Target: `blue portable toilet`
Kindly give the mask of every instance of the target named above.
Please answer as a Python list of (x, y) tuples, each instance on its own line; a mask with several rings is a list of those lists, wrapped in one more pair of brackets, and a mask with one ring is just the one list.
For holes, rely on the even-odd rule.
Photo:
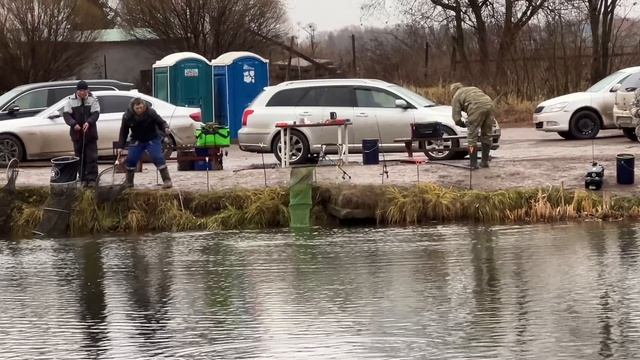
[(216, 122), (229, 126), (231, 138), (236, 140), (238, 131), (242, 126), (242, 120), (243, 112), (248, 106), (269, 84), (269, 61), (251, 52), (230, 52), (221, 55), (212, 61), (214, 78), (214, 85), (215, 99), (214, 103), (215, 113), (214, 117)]
[(213, 88), (211, 63), (205, 58), (197, 54), (189, 52), (182, 52), (169, 55), (158, 61), (153, 66), (153, 96), (178, 106), (191, 107), (199, 107), (201, 111), (202, 122), (213, 122), (214, 118), (213, 99)]

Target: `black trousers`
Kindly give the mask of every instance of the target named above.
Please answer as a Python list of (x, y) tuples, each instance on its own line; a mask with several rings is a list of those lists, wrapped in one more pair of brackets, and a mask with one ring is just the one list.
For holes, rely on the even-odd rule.
[[(79, 169), (79, 175), (80, 181), (96, 181), (98, 174), (98, 166), (97, 159), (98, 161), (97, 140), (93, 139), (85, 139), (83, 145), (83, 139), (73, 141), (75, 155), (81, 159), (81, 165)], [(82, 150), (84, 145), (84, 151)]]

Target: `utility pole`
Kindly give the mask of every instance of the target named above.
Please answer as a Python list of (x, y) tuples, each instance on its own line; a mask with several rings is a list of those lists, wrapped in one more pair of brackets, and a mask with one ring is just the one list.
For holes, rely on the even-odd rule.
[(352, 60), (352, 69), (354, 76), (357, 76), (357, 68), (356, 49), (356, 45), (355, 34), (352, 34)]

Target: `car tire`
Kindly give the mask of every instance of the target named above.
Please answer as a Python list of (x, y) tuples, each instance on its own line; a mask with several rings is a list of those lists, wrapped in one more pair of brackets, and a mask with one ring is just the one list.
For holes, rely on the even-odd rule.
[(25, 151), (23, 146), (19, 139), (12, 135), (4, 134), (0, 134), (0, 164), (4, 166), (8, 165), (9, 161), (14, 158), (20, 161), (25, 160)]
[(592, 111), (588, 110), (584, 110), (576, 113), (572, 116), (570, 123), (570, 127), (569, 131), (572, 136), (576, 139), (581, 140), (591, 139), (595, 138), (598, 134), (600, 130), (600, 121), (597, 115)]
[(558, 132), (558, 135), (564, 139), (569, 140), (573, 140), (575, 139), (571, 133), (569, 132)]
[[(291, 149), (291, 154), (295, 155), (290, 157), (290, 164), (295, 165), (302, 164), (306, 163), (309, 159), (310, 149), (308, 141), (302, 133), (298, 131), (292, 130), (290, 133)], [(274, 136), (271, 149), (276, 159), (280, 164), (281, 160), (280, 139), (280, 132)]]
[(623, 134), (630, 140), (635, 142), (638, 141), (638, 137), (634, 128), (623, 128)]
[[(428, 159), (433, 161), (446, 160), (450, 160), (464, 158), (468, 152), (466, 150), (460, 151), (427, 151), (425, 148), (424, 152)], [(443, 130), (445, 135), (454, 136), (456, 135), (455, 131), (448, 127), (444, 127)], [(460, 143), (458, 139), (451, 139), (451, 148), (459, 148), (459, 143)]]

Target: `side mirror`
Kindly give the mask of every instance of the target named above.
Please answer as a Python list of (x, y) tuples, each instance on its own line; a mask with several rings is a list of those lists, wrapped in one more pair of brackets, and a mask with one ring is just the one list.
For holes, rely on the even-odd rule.
[(62, 116), (58, 113), (54, 113), (50, 115), (49, 114), (48, 119), (53, 120), (61, 117)]
[(619, 82), (618, 84), (615, 84), (610, 90), (610, 92), (614, 93), (615, 92), (616, 92), (623, 87), (622, 86)]
[(408, 103), (404, 100), (398, 99), (396, 100), (395, 101), (395, 105), (397, 108), (401, 108), (404, 109), (408, 108)]
[(9, 107), (8, 112), (9, 114), (13, 114), (20, 111), (21, 109), (19, 105), (14, 104)]

